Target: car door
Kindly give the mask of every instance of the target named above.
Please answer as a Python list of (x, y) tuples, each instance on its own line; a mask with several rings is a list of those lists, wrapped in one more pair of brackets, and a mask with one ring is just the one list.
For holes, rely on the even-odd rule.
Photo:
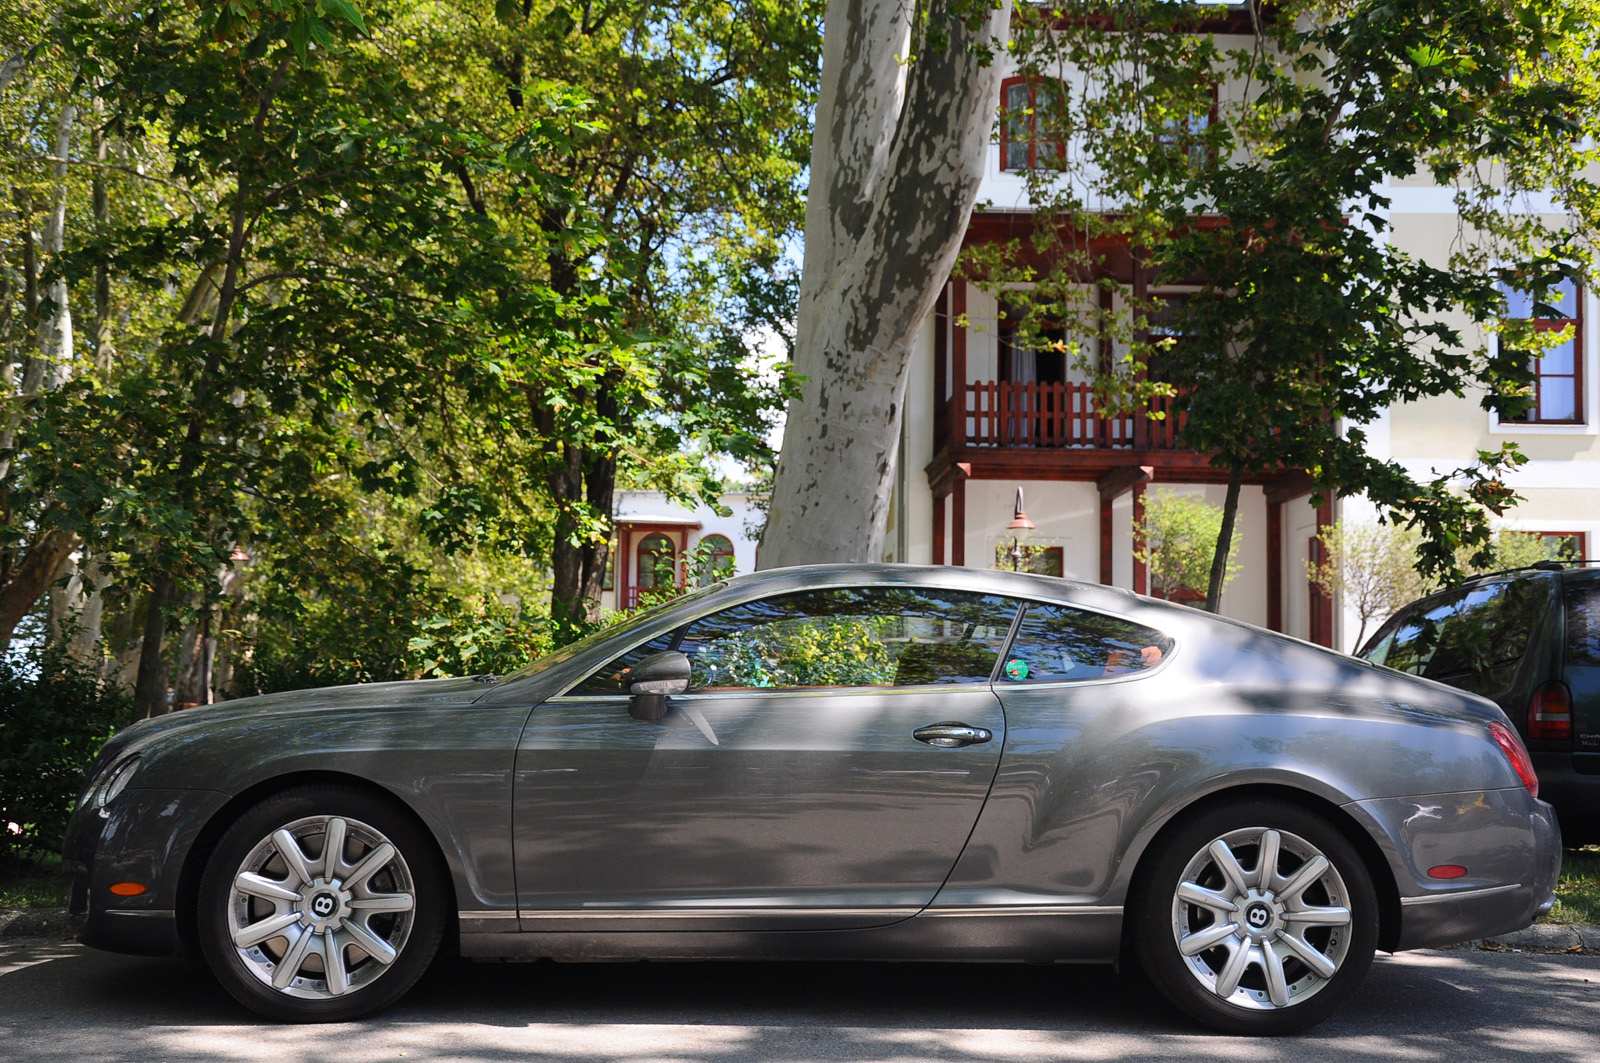
[[(514, 799), (515, 860), (523, 929), (823, 929), (878, 925), (908, 916), (927, 904), (952, 868), (978, 816), (999, 762), (1006, 724), (990, 678), (1017, 608), (1011, 600), (965, 592), (897, 586), (819, 589), (772, 596), (717, 612), (628, 652), (532, 713), (518, 751)], [(629, 717), (625, 670), (651, 653), (670, 647), (685, 653), (693, 668), (690, 690), (670, 700), (665, 718), (647, 722)]]

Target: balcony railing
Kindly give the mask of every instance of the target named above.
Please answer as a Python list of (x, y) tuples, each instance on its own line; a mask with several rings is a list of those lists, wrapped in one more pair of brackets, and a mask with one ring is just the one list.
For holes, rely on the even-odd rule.
[[(959, 407), (953, 400), (938, 411), (935, 428), (939, 439), (958, 445), (989, 447), (1023, 447), (1068, 449), (1178, 449), (1178, 437), (1186, 420), (1179, 398), (1168, 396), (1154, 397), (1147, 410), (1116, 414), (1100, 409), (1091, 385), (1080, 383), (1035, 384), (989, 381), (967, 383), (959, 396), (963, 401)], [(1150, 417), (1152, 412), (1165, 414), (1160, 420)]]

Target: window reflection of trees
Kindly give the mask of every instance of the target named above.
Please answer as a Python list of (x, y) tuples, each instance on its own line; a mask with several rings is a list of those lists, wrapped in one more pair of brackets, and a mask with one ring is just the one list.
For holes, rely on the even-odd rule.
[(1496, 670), (1520, 660), (1549, 595), (1547, 580), (1515, 580), (1465, 588), (1400, 623), (1396, 628), (1383, 655), (1374, 659), (1395, 669), (1430, 678), (1470, 676), (1482, 683), (1488, 681)]
[(692, 662), (691, 688), (782, 688), (911, 685), (925, 683), (982, 682), (990, 677), (1016, 605), (1003, 598), (958, 592), (897, 588), (844, 588), (788, 594), (736, 607), (690, 625), (680, 646)]
[(1004, 675), (1011, 681), (1056, 681), (1089, 679), (1132, 672), (1151, 667), (1171, 650), (1172, 640), (1160, 632), (1123, 619), (1062, 606), (1030, 604), (1008, 657)]

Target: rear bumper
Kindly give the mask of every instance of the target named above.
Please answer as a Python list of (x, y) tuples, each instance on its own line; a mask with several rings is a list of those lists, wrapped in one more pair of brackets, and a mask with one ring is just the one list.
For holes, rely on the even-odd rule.
[[(1397, 933), (1390, 937), (1394, 951), (1445, 945), (1522, 929), (1549, 907), (1561, 866), (1561, 836), (1552, 807), (1519, 788), (1360, 802), (1351, 807), (1375, 822), (1394, 875), (1399, 904)], [(1468, 874), (1455, 880), (1430, 877), (1428, 869), (1447, 864), (1465, 867)]]
[(1574, 754), (1564, 752), (1532, 752), (1531, 756), (1540, 784), (1540, 797), (1554, 807), (1570, 844), (1600, 841), (1600, 773), (1588, 773), (1576, 771)]

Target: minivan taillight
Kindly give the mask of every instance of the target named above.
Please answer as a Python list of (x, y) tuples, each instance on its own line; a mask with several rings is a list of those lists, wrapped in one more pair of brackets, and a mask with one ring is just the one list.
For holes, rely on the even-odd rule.
[(1530, 700), (1527, 717), (1529, 738), (1536, 740), (1570, 740), (1572, 733), (1572, 701), (1569, 687), (1562, 681), (1552, 680), (1541, 685), (1534, 692)]
[(1539, 786), (1537, 776), (1526, 748), (1516, 733), (1509, 727), (1497, 721), (1491, 721), (1488, 725), (1492, 737), (1506, 755), (1518, 777), (1533, 797), (1538, 798)]

